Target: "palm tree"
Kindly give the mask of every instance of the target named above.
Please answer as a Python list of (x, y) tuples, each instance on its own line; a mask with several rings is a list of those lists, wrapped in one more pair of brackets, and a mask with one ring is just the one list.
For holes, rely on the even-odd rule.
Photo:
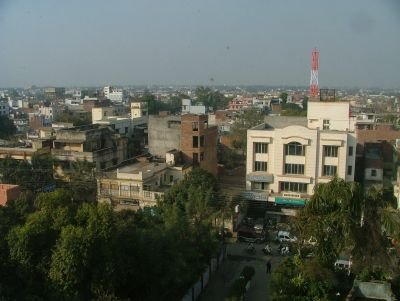
[(353, 256), (355, 267), (371, 263), (387, 266), (391, 263), (386, 251), (386, 235), (391, 235), (399, 238), (400, 230), (400, 215), (392, 206), (390, 200), (384, 199), (382, 191), (372, 187), (365, 196), (358, 183), (349, 183), (336, 177), (328, 183), (318, 184), (315, 188), (314, 194), (298, 217), (296, 225), (302, 239), (307, 239), (311, 237), (316, 239), (315, 253), (321, 264), (327, 267), (332, 267), (333, 263), (340, 254), (345, 251)]

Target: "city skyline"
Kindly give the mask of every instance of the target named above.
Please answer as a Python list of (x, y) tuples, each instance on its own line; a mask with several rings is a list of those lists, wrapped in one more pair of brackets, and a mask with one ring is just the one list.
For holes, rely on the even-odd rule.
[(255, 1), (249, 5), (237, 2), (219, 1), (186, 2), (178, 1), (155, 1), (151, 4), (146, 1), (120, 1), (112, 5), (105, 1), (68, 2), (56, 3), (46, 0), (31, 3), (31, 1), (0, 1), (0, 34), (2, 41), (0, 48), (0, 87), (53, 86), (100, 86), (109, 84), (126, 85), (221, 85), (307, 86), (310, 78), (310, 62), (311, 50), (316, 46), (320, 52), (320, 87), (362, 87), (399, 88), (400, 63), (396, 54), (400, 52), (400, 42), (397, 37), (400, 25), (399, 6), (395, 1), (354, 1), (350, 3), (343, 1), (308, 1), (304, 3), (268, 1)]

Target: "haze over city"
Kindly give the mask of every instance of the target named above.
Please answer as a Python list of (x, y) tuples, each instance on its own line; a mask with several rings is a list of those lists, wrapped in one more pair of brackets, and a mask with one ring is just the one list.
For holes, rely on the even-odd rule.
[(286, 85), (307, 86), (309, 82), (310, 52), (316, 46), (320, 52), (320, 85), (332, 87), (366, 87), (399, 88), (400, 61), (397, 56), (400, 51), (400, 8), (396, 1), (316, 1), (176, 1), (65, 1), (7, 1), (1, 0), (0, 5), (0, 87), (24, 87), (32, 85), (47, 86), (97, 86), (109, 84), (124, 85)]

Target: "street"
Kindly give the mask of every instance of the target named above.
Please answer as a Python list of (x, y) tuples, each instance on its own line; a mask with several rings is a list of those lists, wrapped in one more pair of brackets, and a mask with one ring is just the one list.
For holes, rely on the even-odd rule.
[(232, 284), (239, 276), (243, 268), (248, 265), (253, 267), (255, 270), (255, 274), (251, 282), (251, 284), (246, 296), (246, 300), (253, 301), (263, 300), (261, 301), (270, 300), (269, 296), (270, 294), (269, 286), (271, 277), (270, 274), (266, 274), (266, 262), (271, 258), (272, 268), (272, 272), (282, 259), (282, 257), (276, 252), (277, 245), (272, 244), (273, 254), (272, 256), (266, 256), (261, 251), (265, 244), (255, 244), (256, 251), (253, 255), (246, 252), (247, 243), (233, 243), (227, 245), (227, 257), (219, 269), (213, 274), (207, 287), (202, 294), (199, 300), (202, 301), (221, 301), (226, 297)]

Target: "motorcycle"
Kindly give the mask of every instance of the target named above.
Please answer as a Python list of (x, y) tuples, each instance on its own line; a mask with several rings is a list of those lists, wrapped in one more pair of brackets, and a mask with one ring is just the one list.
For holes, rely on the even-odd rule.
[(266, 247), (262, 249), (262, 252), (266, 255), (272, 255), (272, 252), (270, 247), (269, 246), (268, 244)]
[(255, 252), (255, 248), (253, 244), (249, 244), (246, 249), (246, 252), (252, 254), (256, 253)]

